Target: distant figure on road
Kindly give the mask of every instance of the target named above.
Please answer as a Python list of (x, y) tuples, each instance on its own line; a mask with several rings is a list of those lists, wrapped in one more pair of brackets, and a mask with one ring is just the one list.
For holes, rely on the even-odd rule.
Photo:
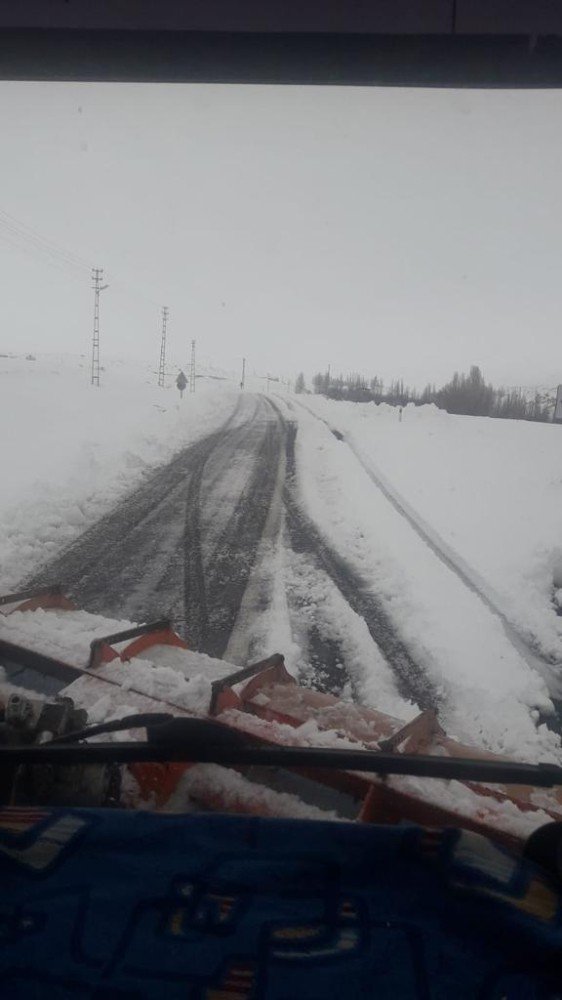
[(185, 375), (183, 371), (180, 371), (176, 381), (176, 385), (180, 392), (180, 398), (183, 398), (183, 393), (187, 385), (187, 380)]

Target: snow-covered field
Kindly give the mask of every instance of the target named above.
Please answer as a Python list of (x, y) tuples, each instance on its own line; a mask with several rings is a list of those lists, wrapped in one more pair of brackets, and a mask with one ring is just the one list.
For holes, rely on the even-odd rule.
[(14, 589), (32, 572), (102, 516), (153, 469), (169, 460), (178, 450), (219, 427), (233, 410), (237, 395), (218, 380), (198, 387), (196, 394), (185, 393), (182, 401), (172, 379), (170, 388), (160, 389), (150, 366), (116, 360), (106, 363), (100, 389), (90, 386), (88, 358), (39, 354), (34, 362), (21, 356), (0, 357), (0, 409), (3, 431), (0, 442), (0, 591), (6, 593)]
[[(532, 645), (556, 663), (562, 663), (562, 618), (556, 614), (552, 602), (553, 580), (559, 582), (562, 534), (562, 430), (557, 426), (451, 416), (432, 407), (406, 408), (400, 422), (398, 410), (384, 405), (339, 403), (318, 397), (295, 398), (299, 426), (298, 459), (304, 505), (332, 543), (360, 572), (368, 584), (384, 596), (390, 614), (443, 697), (442, 715), (451, 734), (507, 753), (532, 757), (557, 750), (552, 736), (543, 725), (536, 729), (537, 711), (548, 711), (549, 693), (560, 696), (555, 670), (533, 653)], [(341, 442), (329, 430), (338, 429), (346, 438)]]
[(432, 527), (456, 558), (517, 626), (540, 645), (542, 652), (556, 662), (562, 660), (562, 625), (552, 606), (553, 591), (562, 589), (562, 430), (558, 425), (451, 415), (432, 406), (406, 406), (400, 422), (397, 409), (385, 405), (336, 403), (317, 396), (307, 398), (307, 404), (344, 433), (375, 471), (380, 473), (426, 525)]

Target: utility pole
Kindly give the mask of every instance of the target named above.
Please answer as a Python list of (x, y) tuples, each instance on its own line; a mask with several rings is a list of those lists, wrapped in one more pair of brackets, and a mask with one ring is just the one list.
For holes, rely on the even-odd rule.
[(245, 366), (246, 360), (244, 357), (242, 360), (242, 371), (241, 376), (240, 389), (243, 391), (245, 387)]
[(196, 370), (195, 351), (196, 341), (192, 338), (191, 345), (191, 358), (189, 374), (189, 390), (191, 393), (195, 392), (195, 376)]
[(168, 307), (164, 306), (162, 309), (162, 332), (160, 356), (158, 379), (158, 385), (163, 388), (165, 384), (165, 366), (166, 344), (167, 321), (168, 315)]
[(91, 376), (91, 384), (100, 387), (99, 341), (99, 300), (100, 292), (107, 288), (108, 284), (100, 285), (103, 278), (103, 268), (92, 268), (92, 287), (94, 290), (94, 313), (93, 336)]

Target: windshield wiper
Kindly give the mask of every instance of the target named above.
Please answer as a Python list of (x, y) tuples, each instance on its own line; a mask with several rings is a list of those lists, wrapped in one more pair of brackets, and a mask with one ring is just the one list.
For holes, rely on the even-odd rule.
[[(267, 744), (215, 721), (195, 718), (174, 718), (148, 713), (94, 726), (40, 745), (0, 746), (0, 767), (11, 768), (22, 765), (49, 765), (122, 764), (137, 762), (167, 762), (214, 763), (229, 766), (261, 766), (291, 768), (339, 769), (384, 775), (402, 775), (474, 782), (549, 787), (562, 785), (562, 767), (549, 763), (532, 764), (509, 761), (395, 753), (376, 750), (281, 746)], [(143, 727), (147, 729), (147, 741), (84, 743), (76, 741), (105, 732)]]

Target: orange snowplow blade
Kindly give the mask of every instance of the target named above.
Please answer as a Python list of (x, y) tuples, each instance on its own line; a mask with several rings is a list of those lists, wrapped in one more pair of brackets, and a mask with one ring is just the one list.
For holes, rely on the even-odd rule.
[[(204, 715), (265, 745), (311, 746), (311, 736), (304, 736), (300, 728), (313, 721), (320, 746), (353, 746), (358, 749), (501, 761), (499, 757), (448, 738), (433, 711), (424, 711), (408, 723), (364, 705), (345, 702), (333, 696), (300, 686), (287, 669), (280, 653), (244, 669), (231, 669), (224, 663), (210, 685), (210, 695), (206, 710), (194, 712), (171, 690), (162, 695), (135, 682), (136, 675), (143, 679), (160, 662), (179, 657), (176, 664), (181, 676), (183, 657), (195, 656), (167, 620), (124, 628), (110, 633), (99, 634), (79, 645), (81, 618), (96, 619), (78, 610), (60, 586), (0, 597), (0, 656), (61, 680), (65, 693), (86, 710), (107, 695), (114, 709), (135, 707), (139, 712), (169, 712), (175, 716)], [(562, 820), (562, 792), (542, 789), (539, 797), (533, 787), (465, 782), (463, 795), (454, 795), (454, 782), (381, 778), (374, 774), (317, 768), (307, 771), (301, 767), (297, 772), (309, 782), (347, 797), (356, 820), (386, 822), (407, 821), (462, 826), (513, 842), (533, 818)], [(142, 800), (158, 808), (165, 807), (189, 765), (183, 763), (143, 764), (130, 765)], [(10, 641), (11, 628), (2, 629), (2, 616), (8, 623), (16, 610), (37, 624), (61, 629), (55, 645), (57, 656), (43, 650), (40, 629), (29, 647)], [(243, 784), (238, 787), (235, 798), (197, 781), (199, 799), (210, 808), (233, 809), (235, 800), (242, 809)], [(67, 656), (62, 654), (67, 623), (73, 626), (73, 642)], [(255, 795), (248, 797), (248, 811), (260, 808)]]

